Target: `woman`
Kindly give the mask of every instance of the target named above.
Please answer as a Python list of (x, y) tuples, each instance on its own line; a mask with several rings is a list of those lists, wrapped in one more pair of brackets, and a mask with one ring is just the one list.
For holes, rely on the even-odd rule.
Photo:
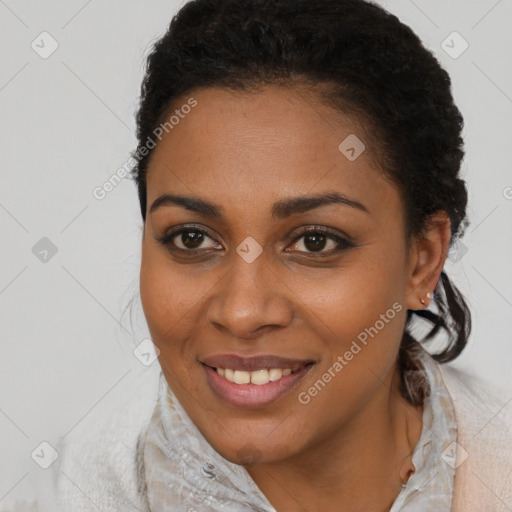
[[(140, 280), (141, 299), (150, 334), (159, 354), (159, 368), (144, 373), (130, 400), (100, 427), (82, 424), (62, 448), (59, 493), (62, 510), (305, 511), (499, 511), (512, 509), (511, 422), (505, 398), (447, 364), (464, 350), (470, 331), (470, 314), (465, 301), (443, 270), (448, 251), (466, 227), (467, 190), (458, 173), (463, 156), (462, 117), (452, 99), (449, 76), (409, 28), (377, 5), (359, 0), (194, 0), (182, 8), (149, 56), (137, 121), (136, 180), (144, 226)], [(446, 346), (430, 355), (425, 343), (435, 339)]]

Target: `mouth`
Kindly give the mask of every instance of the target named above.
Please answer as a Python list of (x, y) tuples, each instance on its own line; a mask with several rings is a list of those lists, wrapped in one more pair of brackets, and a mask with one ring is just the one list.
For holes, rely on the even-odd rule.
[(231, 355), (208, 358), (201, 362), (207, 377), (208, 384), (213, 392), (227, 404), (239, 408), (261, 408), (269, 405), (291, 392), (314, 366), (316, 361), (291, 359), (268, 355), (251, 357), (243, 357)]

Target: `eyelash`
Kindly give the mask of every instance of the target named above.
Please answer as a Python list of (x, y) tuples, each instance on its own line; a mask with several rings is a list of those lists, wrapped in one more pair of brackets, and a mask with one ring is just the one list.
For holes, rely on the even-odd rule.
[[(300, 239), (309, 234), (318, 234), (323, 235), (339, 244), (338, 247), (327, 251), (312, 252), (302, 251), (297, 252), (308, 255), (308, 257), (324, 257), (333, 255), (347, 249), (355, 247), (355, 245), (335, 232), (327, 228), (320, 226), (315, 226), (311, 227), (304, 227), (291, 242), (291, 245), (296, 244)], [(172, 241), (175, 237), (185, 232), (194, 232), (204, 234), (216, 242), (215, 238), (209, 235), (208, 232), (195, 226), (185, 226), (170, 232), (160, 237), (155, 237), (158, 242), (167, 247), (170, 251), (175, 252), (186, 253), (191, 255), (195, 255), (218, 249), (182, 249), (174, 245)]]

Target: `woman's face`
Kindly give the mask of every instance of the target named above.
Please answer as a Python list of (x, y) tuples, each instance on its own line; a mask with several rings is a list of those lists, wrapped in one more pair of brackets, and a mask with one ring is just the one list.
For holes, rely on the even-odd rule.
[[(147, 174), (148, 209), (142, 247), (141, 298), (152, 339), (160, 351), (159, 360), (167, 382), (205, 438), (222, 456), (236, 463), (277, 461), (297, 455), (359, 424), (362, 428), (365, 412), (389, 398), (391, 382), (396, 382), (395, 363), (408, 308), (417, 308), (411, 282), (411, 257), (405, 245), (402, 200), (396, 187), (381, 176), (374, 163), (375, 152), (359, 123), (318, 102), (307, 90), (270, 86), (257, 93), (246, 94), (211, 88), (197, 91), (176, 104), (180, 114), (154, 150)], [(180, 109), (181, 104), (196, 104), (193, 108)]]

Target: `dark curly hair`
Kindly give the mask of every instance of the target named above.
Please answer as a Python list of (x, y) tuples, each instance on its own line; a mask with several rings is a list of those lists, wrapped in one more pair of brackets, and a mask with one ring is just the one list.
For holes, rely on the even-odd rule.
[[(440, 210), (446, 212), (451, 222), (451, 244), (461, 236), (468, 223), (466, 217), (467, 193), (465, 183), (458, 175), (464, 153), (462, 136), (463, 119), (453, 100), (449, 75), (411, 29), (380, 6), (363, 0), (194, 0), (185, 4), (172, 20), (166, 33), (154, 44), (148, 57), (137, 118), (138, 148), (131, 154), (137, 162), (132, 171), (138, 189), (142, 218), (146, 219), (146, 174), (152, 151), (147, 151), (148, 141), (181, 96), (199, 87), (219, 86), (227, 89), (252, 91), (265, 84), (306, 84), (330, 105), (363, 121), (378, 152), (379, 166), (384, 174), (398, 186), (403, 198), (407, 241), (422, 234), (431, 215)], [(441, 364), (455, 359), (464, 348), (471, 330), (470, 311), (462, 296), (443, 271), (434, 292), (435, 313), (430, 310), (407, 310), (407, 321), (398, 357), (401, 374), (401, 393), (413, 404), (421, 403), (424, 397), (410, 390), (404, 374), (417, 368), (415, 355), (421, 348), (419, 343), (431, 340), (443, 329), (447, 336), (446, 347), (431, 356)], [(430, 330), (422, 339), (415, 340), (410, 331), (414, 314), (433, 324)]]

